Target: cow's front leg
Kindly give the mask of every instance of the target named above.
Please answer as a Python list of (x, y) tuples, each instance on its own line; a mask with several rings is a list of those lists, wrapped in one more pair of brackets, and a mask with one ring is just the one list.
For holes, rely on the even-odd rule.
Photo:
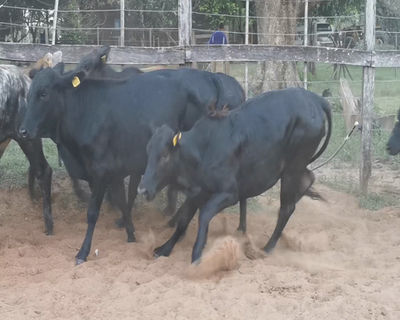
[(99, 215), (100, 209), (105, 193), (107, 186), (106, 181), (99, 180), (101, 181), (93, 184), (93, 188), (91, 197), (87, 213), (87, 230), (86, 235), (84, 241), (80, 250), (76, 256), (76, 265), (81, 264), (86, 261), (87, 257), (89, 254), (94, 231), (97, 220)]
[(234, 194), (228, 193), (220, 193), (212, 196), (206, 204), (200, 209), (199, 218), (199, 222), (198, 233), (196, 241), (193, 248), (192, 257), (192, 263), (198, 262), (201, 257), (203, 248), (204, 248), (207, 239), (208, 231), (208, 227), (211, 220), (215, 215), (224, 209), (237, 203), (237, 198)]

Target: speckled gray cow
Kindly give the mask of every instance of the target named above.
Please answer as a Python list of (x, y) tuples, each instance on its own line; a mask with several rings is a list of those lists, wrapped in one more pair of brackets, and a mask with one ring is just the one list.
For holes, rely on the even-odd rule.
[(34, 198), (34, 179), (37, 178), (41, 191), (43, 199), (43, 212), (45, 223), (45, 231), (47, 235), (53, 235), (53, 221), (51, 211), (51, 186), (52, 170), (45, 158), (43, 152), (42, 143), (40, 138), (29, 141), (21, 140), (18, 134), (19, 128), (26, 113), (27, 105), (27, 96), (31, 82), (30, 78), (21, 71), (18, 67), (11, 65), (2, 65), (0, 68), (0, 159), (12, 138), (18, 143), (30, 162), (29, 173), (29, 190), (31, 198)]

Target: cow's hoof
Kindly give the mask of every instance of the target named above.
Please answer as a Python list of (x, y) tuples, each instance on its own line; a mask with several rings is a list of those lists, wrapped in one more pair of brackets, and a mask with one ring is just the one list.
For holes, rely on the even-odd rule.
[(268, 243), (263, 249), (264, 252), (268, 255), (270, 255), (273, 251), (275, 246), (268, 246)]
[(123, 218), (119, 218), (114, 221), (116, 227), (121, 229), (124, 228), (125, 228), (125, 222)]
[(242, 233), (244, 235), (246, 233), (246, 229), (239, 227), (238, 226), (237, 231)]
[(136, 242), (136, 239), (134, 235), (132, 234), (130, 237), (129, 235), (127, 241), (128, 243), (132, 243)]
[(83, 264), (85, 261), (85, 260), (78, 258), (76, 258), (76, 266)]
[(163, 247), (163, 246), (159, 247), (154, 250), (154, 258), (158, 258), (162, 256), (168, 257), (170, 253), (171, 252), (167, 252)]
[(192, 265), (197, 266), (201, 263), (201, 258), (197, 259), (196, 261), (192, 262)]

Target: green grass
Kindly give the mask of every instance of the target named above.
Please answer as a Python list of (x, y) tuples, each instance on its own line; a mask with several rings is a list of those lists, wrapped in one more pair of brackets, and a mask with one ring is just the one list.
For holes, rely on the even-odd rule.
[[(17, 143), (12, 140), (1, 159), (0, 172), (0, 187), (5, 188), (13, 188), (25, 186), (27, 184), (28, 170), (29, 164), (27, 159)], [(55, 145), (50, 139), (43, 139), (43, 149), (46, 158), (53, 170), (53, 176), (55, 179), (65, 177), (67, 176), (64, 165), (63, 167), (59, 167), (57, 150)]]
[(332, 179), (327, 179), (323, 177), (319, 177), (318, 181), (334, 190), (356, 196), (359, 200), (360, 207), (373, 211), (379, 210), (386, 207), (389, 207), (398, 205), (398, 196), (389, 192), (382, 193), (370, 192), (366, 195), (361, 195), (358, 186), (350, 177), (343, 176), (336, 177)]

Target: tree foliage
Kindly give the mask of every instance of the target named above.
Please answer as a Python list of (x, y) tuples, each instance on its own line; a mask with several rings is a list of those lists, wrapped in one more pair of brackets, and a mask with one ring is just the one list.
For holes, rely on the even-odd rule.
[[(43, 27), (52, 27), (52, 14), (46, 9), (53, 10), (55, 0), (0, 0), (0, 6), (4, 2), (5, 6), (30, 8), (39, 10), (24, 10), (5, 8), (0, 9), (0, 40), (4, 41), (6, 36), (16, 42), (25, 41), (29, 33), (36, 40), (43, 31)], [(111, 16), (119, 16), (118, 12), (89, 12), (85, 10), (101, 10), (118, 9), (120, 0), (60, 0), (60, 9), (67, 10), (83, 10), (82, 12), (68, 13), (60, 12), (58, 16), (58, 27), (63, 28), (72, 28), (76, 30), (65, 30), (58, 33), (58, 38), (61, 43), (81, 43), (85, 42), (88, 32), (80, 29), (102, 27), (106, 25), (106, 21)], [(192, 0), (193, 16), (193, 27), (197, 29), (214, 30), (220, 22), (224, 22), (229, 29), (243, 36), (245, 28), (245, 2), (240, 0)], [(176, 13), (166, 12), (159, 13), (153, 12), (146, 12), (146, 10), (177, 11), (178, 0), (125, 0), (125, 6), (127, 10), (125, 14), (125, 27), (130, 28), (178, 28), (178, 18)], [(365, 0), (314, 0), (309, 2), (309, 16), (354, 16), (354, 18), (333, 18), (329, 21), (339, 27), (349, 25), (362, 24), (365, 5)], [(400, 0), (378, 0), (377, 5), (377, 15), (385, 17), (400, 17)], [(390, 31), (400, 31), (399, 19), (390, 19), (377, 17), (377, 24)], [(304, 0), (299, 0), (297, 17), (304, 17)], [(250, 16), (256, 16), (255, 10), (256, 2), (250, 2)], [(250, 23), (257, 29), (257, 19), (250, 19)], [(141, 12), (128, 10), (145, 10)]]

